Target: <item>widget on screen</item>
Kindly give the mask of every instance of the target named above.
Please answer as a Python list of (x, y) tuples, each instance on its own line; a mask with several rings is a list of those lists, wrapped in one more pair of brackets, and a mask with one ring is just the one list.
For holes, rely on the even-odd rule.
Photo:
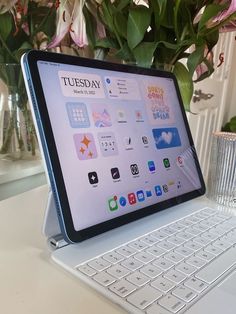
[(97, 152), (94, 139), (92, 134), (90, 133), (83, 133), (79, 134), (74, 134), (73, 138), (74, 140), (77, 156), (80, 160), (87, 160), (97, 158)]
[(90, 127), (90, 123), (88, 114), (86, 106), (84, 103), (67, 102), (66, 105), (67, 112), (71, 128), (86, 128)]
[(177, 128), (161, 128), (159, 129), (154, 129), (152, 130), (155, 143), (157, 149), (162, 149), (176, 147), (181, 146), (181, 142), (179, 134)]

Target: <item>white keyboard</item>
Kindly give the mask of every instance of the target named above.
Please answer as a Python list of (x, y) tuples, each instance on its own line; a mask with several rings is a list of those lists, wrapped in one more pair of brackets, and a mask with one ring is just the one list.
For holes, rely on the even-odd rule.
[(147, 234), (112, 250), (87, 262), (76, 267), (79, 273), (79, 277), (90, 283), (93, 287), (97, 288), (108, 297), (110, 297), (132, 313), (160, 314), (181, 313), (185, 311), (202, 296), (220, 281), (236, 264), (236, 218), (209, 208), (202, 210)]

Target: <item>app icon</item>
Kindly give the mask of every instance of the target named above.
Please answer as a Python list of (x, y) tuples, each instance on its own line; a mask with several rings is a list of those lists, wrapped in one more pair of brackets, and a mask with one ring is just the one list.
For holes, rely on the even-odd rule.
[(117, 112), (117, 122), (120, 123), (127, 123), (127, 120), (125, 111), (122, 109), (118, 109)]
[(164, 167), (166, 168), (170, 168), (170, 162), (168, 158), (164, 158), (163, 161)]
[(116, 166), (115, 168), (111, 168), (111, 174), (113, 179), (115, 180), (120, 178), (120, 175), (119, 170)]
[(135, 110), (136, 123), (137, 122), (143, 122), (144, 121), (142, 111), (140, 110)]
[(139, 202), (143, 202), (145, 200), (145, 196), (143, 190), (141, 190), (137, 191), (136, 195), (137, 193), (137, 198)]
[(150, 172), (155, 172), (155, 168), (156, 170), (155, 165), (154, 161), (148, 161), (148, 167)]
[(157, 196), (161, 196), (162, 194), (162, 190), (160, 185), (156, 185), (158, 186), (155, 186), (155, 192)]
[(139, 170), (137, 164), (132, 164), (130, 165), (131, 173), (134, 175), (138, 175), (139, 174)]
[(167, 184), (163, 184), (165, 185), (162, 185), (163, 190), (166, 194), (169, 190), (168, 185)]
[(115, 196), (111, 198), (108, 200), (108, 203), (110, 211), (113, 211), (118, 209), (117, 196)]
[(184, 162), (182, 157), (180, 156), (178, 156), (177, 159), (177, 163), (180, 167), (184, 165), (183, 164)]
[(101, 151), (103, 156), (105, 157), (109, 156), (116, 155), (118, 154), (118, 150), (116, 140), (114, 134), (111, 132), (106, 132), (102, 133), (98, 133), (98, 138), (100, 146)]
[(94, 139), (92, 134), (90, 133), (83, 133), (79, 134), (74, 134), (73, 138), (74, 140), (75, 145), (77, 154), (77, 157), (81, 160), (85, 160), (97, 158), (97, 152)]
[(123, 143), (124, 141), (124, 146), (126, 150), (130, 150), (134, 148), (133, 147), (132, 142), (133, 142), (131, 137), (130, 136), (126, 136), (125, 138), (124, 136)]
[(177, 189), (183, 188), (182, 187), (181, 181), (178, 181), (177, 184)]
[(128, 200), (130, 205), (132, 205), (136, 203), (136, 197), (134, 193), (129, 193), (128, 196)]
[(67, 103), (66, 104), (67, 113), (68, 115), (70, 124), (72, 128), (86, 128), (90, 127), (90, 123), (88, 114), (86, 106), (84, 103), (77, 103), (69, 102)]
[(94, 171), (92, 172), (90, 172), (88, 173), (88, 177), (90, 184), (97, 184), (98, 182), (98, 177), (96, 172)]
[(142, 136), (142, 141), (144, 145), (147, 145), (148, 143), (148, 137), (146, 136)]
[(125, 197), (121, 196), (119, 200), (119, 202), (122, 207), (126, 206), (127, 202)]
[(151, 197), (152, 195), (152, 191), (150, 190), (146, 190), (146, 197)]

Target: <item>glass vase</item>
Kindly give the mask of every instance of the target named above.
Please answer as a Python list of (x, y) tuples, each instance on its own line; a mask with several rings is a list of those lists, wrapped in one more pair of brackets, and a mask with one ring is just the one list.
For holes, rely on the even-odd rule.
[(39, 157), (37, 141), (35, 130), (30, 110), (28, 104), (28, 100), (22, 74), (21, 68), (19, 64), (0, 64), (0, 154), (1, 158), (20, 159), (36, 158)]

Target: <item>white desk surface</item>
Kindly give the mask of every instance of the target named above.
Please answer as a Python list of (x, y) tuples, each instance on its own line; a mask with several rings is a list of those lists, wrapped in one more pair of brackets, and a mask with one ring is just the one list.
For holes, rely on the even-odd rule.
[(113, 304), (80, 281), (74, 278), (69, 274), (50, 260), (50, 256), (45, 239), (41, 232), (43, 220), (44, 211), (46, 204), (48, 188), (43, 186), (30, 191), (5, 200), (0, 202), (0, 312), (6, 314), (84, 314), (82, 313), (111, 314), (124, 313), (119, 307)]

